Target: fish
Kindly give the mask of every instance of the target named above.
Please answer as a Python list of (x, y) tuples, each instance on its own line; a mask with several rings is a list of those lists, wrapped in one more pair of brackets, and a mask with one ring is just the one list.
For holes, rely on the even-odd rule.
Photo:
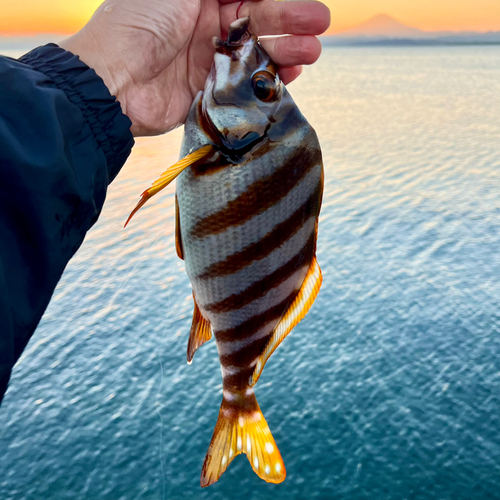
[(219, 356), (223, 382), (222, 401), (216, 425), (202, 468), (200, 481), (202, 488), (215, 483), (238, 454), (245, 453), (255, 473), (266, 482), (279, 483), (287, 477), (284, 462), (255, 396), (254, 388), (268, 359), (289, 333), (304, 317), (314, 302), (322, 284), (322, 273), (316, 259), (316, 245), (324, 179), (322, 155), (317, 135), (296, 105), (279, 77), (278, 68), (249, 29), (250, 19), (246, 17), (231, 23), (226, 40), (214, 37), (214, 61), (203, 91), (198, 93), (188, 113), (179, 162), (170, 168), (146, 191), (127, 221), (153, 196), (176, 178), (176, 253), (185, 263), (185, 269), (192, 285), (194, 309), (187, 350), (187, 360), (190, 365), (196, 351), (214, 336)]

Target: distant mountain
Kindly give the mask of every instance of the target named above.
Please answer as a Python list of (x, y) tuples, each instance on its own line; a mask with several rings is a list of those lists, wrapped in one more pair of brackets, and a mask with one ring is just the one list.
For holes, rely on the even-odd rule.
[(357, 37), (361, 36), (368, 37), (408, 38), (418, 38), (425, 37), (426, 33), (419, 29), (407, 26), (391, 17), (384, 14), (380, 14), (354, 27), (340, 32), (335, 35), (345, 37)]
[(385, 14), (380, 14), (358, 25), (322, 39), (324, 45), (419, 45), (474, 44), (500, 44), (500, 32), (477, 33), (473, 32), (428, 32), (408, 26)]

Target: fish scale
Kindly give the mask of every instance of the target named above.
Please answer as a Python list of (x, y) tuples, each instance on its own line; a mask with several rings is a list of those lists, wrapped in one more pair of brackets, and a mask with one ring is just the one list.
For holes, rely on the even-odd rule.
[(152, 196), (177, 176), (176, 201), (176, 246), (192, 285), (194, 304), (193, 320), (188, 345), (187, 360), (191, 362), (196, 351), (214, 335), (217, 346), (223, 381), (223, 399), (212, 439), (202, 468), (201, 483), (203, 487), (215, 483), (237, 454), (245, 453), (254, 471), (265, 481), (279, 483), (285, 479), (286, 471), (280, 452), (257, 402), (253, 388), (270, 356), (296, 324), (305, 316), (315, 299), (322, 281), (321, 272), (315, 258), (318, 219), (323, 191), (323, 170), (320, 146), (315, 132), (300, 112), (278, 76), (276, 67), (255, 37), (248, 32), (249, 19), (245, 18), (231, 25), (227, 40), (214, 39), (216, 51), (213, 66), (203, 91), (197, 95), (188, 114), (180, 161), (170, 169), (147, 191), (132, 214)]

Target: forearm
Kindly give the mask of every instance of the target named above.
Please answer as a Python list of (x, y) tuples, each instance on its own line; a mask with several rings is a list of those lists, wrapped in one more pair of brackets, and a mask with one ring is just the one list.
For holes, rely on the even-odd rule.
[(133, 142), (129, 129), (130, 123), (97, 75), (73, 55), (55, 46), (39, 48), (17, 61), (0, 57), (0, 399), (11, 370), (39, 322), (66, 265), (83, 241), (87, 231), (97, 220), (105, 198), (107, 187), (129, 155)]

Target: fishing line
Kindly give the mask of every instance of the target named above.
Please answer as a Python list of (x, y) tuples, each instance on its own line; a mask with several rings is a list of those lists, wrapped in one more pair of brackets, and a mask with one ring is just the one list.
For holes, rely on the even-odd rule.
[[(163, 444), (163, 418), (160, 409), (160, 395), (163, 387), (164, 373), (161, 350), (158, 353), (160, 364), (160, 382), (156, 396), (155, 405), (160, 421), (160, 459), (162, 479), (162, 500), (166, 500), (166, 475), (164, 459)], [(147, 248), (143, 248), (140, 252), (140, 258), (129, 273), (119, 290), (116, 291), (106, 308), (106, 309), (111, 309), (117, 296), (123, 292), (132, 276), (134, 275), (137, 268), (144, 260), (145, 258), (165, 235), (161, 235)], [(171, 299), (170, 294), (170, 290), (167, 291), (167, 307), (170, 308), (170, 303)], [(165, 343), (165, 328), (163, 331), (160, 347)]]
[[(162, 356), (162, 348), (165, 342), (166, 336), (166, 329), (162, 329), (161, 340), (157, 353), (160, 365), (160, 382), (155, 400), (156, 411), (158, 414), (160, 422), (160, 441), (159, 445), (160, 449), (160, 461), (162, 480), (162, 500), (166, 500), (166, 490), (167, 486), (166, 481), (166, 474), (164, 456), (164, 445), (163, 428), (164, 424), (161, 409), (160, 396), (162, 391), (164, 379), (164, 372)], [(145, 258), (165, 235), (161, 235), (147, 248), (142, 249), (140, 258), (128, 275), (125, 281), (119, 290), (113, 296), (108, 307), (112, 306), (115, 299), (126, 287), (130, 279), (135, 273), (138, 266), (143, 262)], [(170, 291), (168, 288), (167, 293), (167, 310), (171, 310), (171, 298)]]
[(242, 0), (240, 4), (237, 9), (236, 14), (236, 18), (238, 21), (239, 17), (239, 13), (241, 8), (245, 2), (245, 0)]
[[(162, 392), (164, 378), (164, 370), (162, 356), (162, 347), (164, 346), (166, 338), (166, 328), (163, 328), (161, 336), (161, 341), (157, 352), (160, 365), (160, 382), (156, 396), (155, 405), (160, 421), (160, 461), (162, 476), (162, 500), (166, 500), (167, 476), (165, 467), (164, 452), (163, 425), (164, 427), (163, 417), (161, 411), (160, 396)], [(171, 291), (169, 287), (167, 290), (167, 312), (171, 312)]]
[[(155, 404), (160, 421), (160, 461), (162, 476), (162, 500), (165, 500), (166, 496), (166, 476), (164, 460), (163, 451), (163, 418), (160, 409), (159, 397), (163, 386), (164, 374), (162, 355), (161, 351), (159, 352), (160, 370), (160, 382), (157, 393), (156, 398)], [(163, 329), (161, 347), (164, 343), (165, 337), (165, 329)], [(170, 307), (170, 292), (168, 292), (168, 304)]]

